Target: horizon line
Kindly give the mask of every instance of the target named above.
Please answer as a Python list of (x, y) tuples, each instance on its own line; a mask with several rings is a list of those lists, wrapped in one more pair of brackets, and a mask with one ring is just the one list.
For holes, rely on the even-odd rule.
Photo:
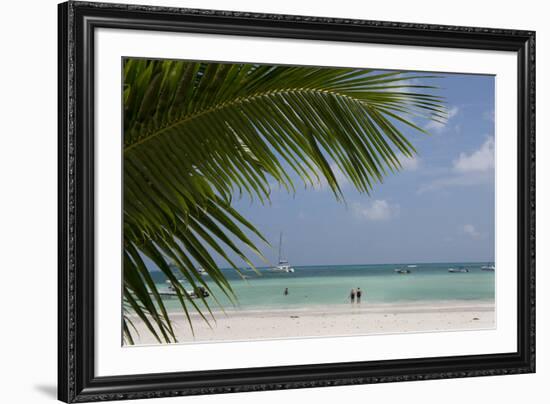
[[(426, 262), (413, 262), (409, 261), (405, 262), (375, 263), (368, 264), (364, 263), (352, 264), (317, 264), (297, 265), (292, 266), (294, 267), (303, 267), (326, 266), (358, 266), (363, 265), (367, 266), (382, 265), (410, 265), (433, 264), (468, 264), (489, 263), (496, 264), (495, 260), (479, 260), (475, 261), (448, 261)], [(261, 269), (270, 268), (274, 265), (269, 265), (267, 266), (253, 266), (255, 267), (247, 266), (237, 267), (237, 269), (254, 269), (252, 268)], [(235, 270), (235, 267), (225, 267), (217, 266), (221, 270)], [(155, 267), (151, 270), (162, 272), (161, 270)]]

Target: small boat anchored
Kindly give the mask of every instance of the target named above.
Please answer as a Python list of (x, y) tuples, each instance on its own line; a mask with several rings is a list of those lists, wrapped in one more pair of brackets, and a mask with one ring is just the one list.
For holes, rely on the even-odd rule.
[(495, 271), (495, 266), (490, 264), (491, 263), (487, 263), (487, 265), (482, 266), (481, 269), (483, 271)]
[[(199, 266), (197, 267), (196, 268), (197, 273), (202, 276), (206, 276), (210, 275), (208, 273), (203, 267)], [(171, 263), (170, 262), (169, 267), (172, 269), (174, 273), (178, 273), (180, 271), (176, 265), (177, 264)]]
[(279, 248), (278, 265), (268, 270), (271, 272), (293, 273), (295, 272), (294, 268), (291, 267), (287, 260), (282, 258), (282, 244), (283, 236), (282, 232), (280, 233)]
[[(192, 299), (200, 299), (205, 298), (210, 296), (209, 292), (202, 286), (198, 286), (193, 290), (185, 290), (187, 296)], [(163, 292), (158, 293), (162, 296), (177, 296), (178, 294), (174, 285), (172, 281), (168, 280), (166, 282), (168, 290)]]
[(411, 270), (404, 268), (398, 268), (394, 269), (395, 274), (396, 273), (403, 274), (407, 274), (411, 273)]
[(469, 272), (469, 269), (464, 267), (460, 267), (458, 268), (450, 268), (449, 267), (448, 272), (453, 273), (465, 273)]

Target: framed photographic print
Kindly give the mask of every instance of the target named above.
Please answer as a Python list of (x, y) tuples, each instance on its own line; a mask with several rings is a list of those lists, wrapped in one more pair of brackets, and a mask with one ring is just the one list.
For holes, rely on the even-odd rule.
[(535, 372), (535, 33), (527, 31), (97, 3), (66, 2), (59, 5), (59, 400), (73, 402), (173, 396)]

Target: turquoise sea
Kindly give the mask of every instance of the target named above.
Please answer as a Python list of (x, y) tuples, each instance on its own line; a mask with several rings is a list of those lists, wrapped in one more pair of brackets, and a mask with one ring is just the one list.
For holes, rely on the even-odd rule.
[[(362, 302), (368, 304), (392, 304), (423, 303), (447, 301), (468, 301), (477, 300), (490, 302), (495, 300), (495, 272), (480, 269), (488, 262), (474, 263), (421, 263), (366, 265), (338, 265), (294, 266), (295, 273), (274, 273), (265, 268), (259, 269), (259, 275), (251, 269), (241, 269), (247, 279), (242, 279), (235, 270), (229, 269), (222, 270), (229, 281), (238, 299), (237, 308), (243, 310), (260, 310), (339, 305), (349, 303), (349, 293), (352, 288), (361, 288), (363, 295)], [(231, 308), (230, 302), (206, 274), (205, 279), (224, 308)], [(160, 291), (168, 291), (164, 276), (158, 272), (152, 272)], [(167, 296), (165, 302), (169, 311), (176, 311), (179, 307), (177, 299)], [(449, 273), (448, 268), (466, 267), (470, 272), (458, 273)], [(395, 272), (396, 267), (410, 270), (409, 274), (400, 274)], [(213, 307), (217, 307), (212, 298), (208, 297)], [(288, 295), (284, 295), (284, 288), (288, 288)], [(182, 283), (190, 289), (189, 284)]]

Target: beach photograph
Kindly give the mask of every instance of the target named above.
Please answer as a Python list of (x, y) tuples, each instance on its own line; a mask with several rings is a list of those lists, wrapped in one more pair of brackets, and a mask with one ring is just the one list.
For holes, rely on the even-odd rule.
[(127, 58), (123, 59), (123, 261), (121, 315), (123, 346), (196, 343), (436, 332), (473, 331), (495, 329), (495, 124), (495, 77), (491, 75), (385, 70), (374, 68), (276, 65), (187, 60)]

